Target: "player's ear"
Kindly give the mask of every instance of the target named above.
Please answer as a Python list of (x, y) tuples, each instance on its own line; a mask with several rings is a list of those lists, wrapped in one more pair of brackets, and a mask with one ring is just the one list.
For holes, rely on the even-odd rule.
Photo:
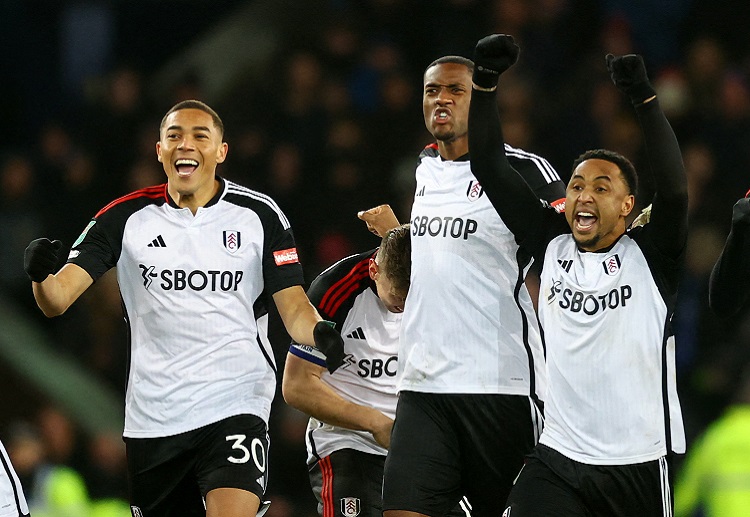
[(370, 278), (374, 281), (378, 280), (379, 274), (379, 267), (377, 263), (374, 258), (369, 259), (369, 264), (368, 269)]
[(622, 203), (621, 215), (626, 218), (630, 214), (633, 209), (635, 205), (635, 199), (633, 195), (629, 193), (624, 199)]
[(160, 143), (158, 140), (156, 143), (156, 150), (157, 158), (159, 162), (162, 162), (161, 149)]
[(226, 142), (222, 142), (217, 152), (217, 163), (222, 163), (225, 161), (228, 150), (228, 145)]

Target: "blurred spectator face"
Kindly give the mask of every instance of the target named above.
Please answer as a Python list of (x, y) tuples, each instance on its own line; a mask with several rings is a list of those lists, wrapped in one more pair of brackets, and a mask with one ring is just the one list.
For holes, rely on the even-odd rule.
[(57, 462), (62, 463), (68, 462), (73, 452), (76, 440), (74, 427), (69, 418), (57, 409), (50, 407), (46, 407), (41, 410), (38, 415), (37, 420), (40, 432), (50, 458)]
[(327, 113), (334, 116), (336, 115), (345, 114), (351, 110), (352, 100), (346, 85), (341, 79), (328, 79), (323, 90), (323, 104)]
[(11, 426), (10, 437), (5, 443), (9, 457), (15, 469), (20, 476), (28, 476), (44, 461), (45, 455), (44, 445), (36, 431), (31, 425), (24, 423), (17, 422)]
[(721, 110), (724, 116), (730, 120), (734, 120), (747, 118), (750, 113), (750, 94), (746, 80), (740, 73), (725, 73), (720, 92), (720, 100)]
[(603, 48), (609, 53), (616, 55), (621, 55), (633, 53), (633, 47), (630, 24), (624, 17), (613, 17), (604, 24), (603, 23), (600, 35)]
[(705, 38), (697, 40), (693, 43), (688, 52), (687, 61), (687, 67), (691, 80), (701, 83), (706, 83), (718, 80), (723, 72), (725, 60), (723, 51), (716, 40), (709, 38)]
[(471, 74), (468, 68), (461, 64), (449, 63), (444, 63), (433, 66), (426, 71), (424, 77), (423, 108), (424, 121), (429, 132), (439, 141), (452, 142), (459, 138), (467, 136), (468, 130), (468, 116), (471, 94)]
[(112, 77), (110, 85), (110, 95), (109, 102), (115, 112), (126, 113), (133, 111), (139, 106), (141, 98), (141, 76), (135, 71), (127, 68), (123, 68), (116, 71)]
[(292, 57), (288, 65), (288, 83), (294, 90), (316, 90), (320, 84), (322, 73), (320, 64), (316, 57), (311, 54), (302, 52), (297, 54)]
[(403, 111), (411, 107), (414, 92), (411, 84), (405, 76), (401, 74), (395, 73), (387, 76), (383, 81), (381, 87), (381, 94), (382, 102), (385, 108), (390, 111), (399, 112)]
[(493, 10), (495, 24), (494, 25), (494, 31), (500, 33), (520, 35), (523, 30), (530, 20), (532, 3), (525, 0), (495, 0)]
[(330, 149), (336, 151), (354, 151), (362, 145), (363, 140), (362, 129), (356, 121), (351, 119), (340, 119), (333, 123), (328, 133), (327, 144)]
[(289, 191), (298, 186), (301, 178), (301, 159), (299, 149), (293, 144), (280, 144), (274, 148), (271, 158), (270, 165), (271, 180), (274, 190), (279, 191)]
[(70, 136), (64, 128), (54, 123), (51, 123), (44, 127), (40, 136), (40, 146), (45, 159), (50, 162), (61, 162), (66, 160), (71, 151), (72, 144)]
[(8, 200), (15, 200), (22, 199), (30, 193), (33, 181), (34, 173), (32, 166), (29, 160), (20, 156), (8, 159), (0, 172), (0, 185), (2, 189), (2, 196)]
[(163, 178), (162, 171), (156, 166), (152, 160), (140, 159), (128, 170), (126, 180), (127, 191), (133, 191), (158, 184), (163, 183)]

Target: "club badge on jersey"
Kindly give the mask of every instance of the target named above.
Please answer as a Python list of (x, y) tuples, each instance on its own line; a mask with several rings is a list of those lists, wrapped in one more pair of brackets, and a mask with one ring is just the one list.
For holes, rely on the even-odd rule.
[(481, 197), (483, 193), (483, 189), (480, 184), (477, 180), (471, 180), (468, 187), (467, 192), (467, 197), (469, 201), (473, 202), (477, 200)]
[(225, 247), (230, 253), (234, 253), (240, 249), (241, 243), (241, 232), (234, 230), (224, 230), (223, 233), (223, 243)]
[(360, 498), (349, 497), (345, 497), (340, 500), (341, 507), (341, 511), (344, 517), (355, 517), (359, 515), (361, 510)]

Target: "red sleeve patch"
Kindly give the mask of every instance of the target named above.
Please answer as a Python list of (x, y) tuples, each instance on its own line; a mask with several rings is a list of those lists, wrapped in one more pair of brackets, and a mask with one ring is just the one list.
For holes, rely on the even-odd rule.
[(299, 263), (297, 249), (295, 248), (290, 248), (284, 250), (274, 251), (273, 253), (275, 262), (277, 266), (295, 263)]
[(565, 204), (566, 200), (565, 198), (561, 198), (557, 200), (550, 203), (550, 205), (554, 208), (557, 213), (561, 213), (565, 212)]

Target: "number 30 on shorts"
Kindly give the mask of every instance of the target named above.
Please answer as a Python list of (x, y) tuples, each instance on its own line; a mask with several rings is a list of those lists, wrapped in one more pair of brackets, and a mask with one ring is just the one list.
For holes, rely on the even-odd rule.
[(254, 464), (261, 473), (264, 473), (266, 469), (266, 453), (264, 445), (261, 440), (257, 438), (253, 438), (248, 448), (244, 443), (247, 437), (243, 434), (232, 435), (226, 436), (226, 441), (233, 442), (232, 449), (237, 451), (237, 456), (233, 455), (226, 458), (229, 462), (237, 464), (244, 464), (252, 457)]

